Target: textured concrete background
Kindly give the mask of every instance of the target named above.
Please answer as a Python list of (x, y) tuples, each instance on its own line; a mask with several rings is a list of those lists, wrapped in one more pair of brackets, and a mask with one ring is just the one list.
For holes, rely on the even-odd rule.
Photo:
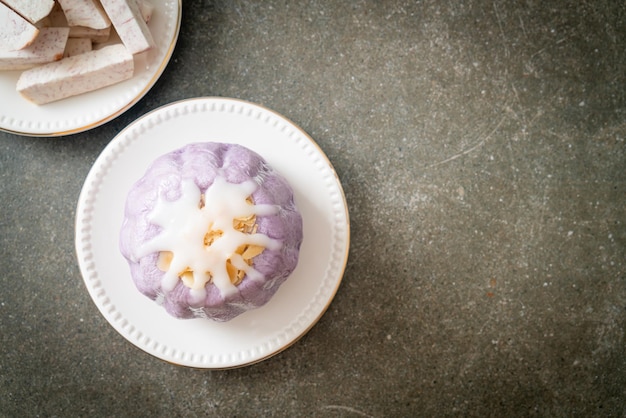
[[(625, 416), (626, 410), (626, 7), (622, 1), (421, 1), (287, 2), (185, 1), (179, 43), (162, 78), (143, 100), (114, 121), (86, 133), (55, 139), (27, 138), (0, 132), (0, 416), (188, 416), (208, 414), (218, 416)], [(167, 364), (140, 351), (116, 333), (97, 310), (83, 285), (74, 254), (74, 215), (78, 195), (91, 164), (116, 133), (139, 116), (170, 101), (203, 95), (234, 97), (258, 103), (285, 115), (308, 132), (328, 155), (341, 179), (351, 214), (352, 244), (343, 284), (325, 316), (300, 342), (280, 354), (254, 366), (228, 371), (193, 370)]]

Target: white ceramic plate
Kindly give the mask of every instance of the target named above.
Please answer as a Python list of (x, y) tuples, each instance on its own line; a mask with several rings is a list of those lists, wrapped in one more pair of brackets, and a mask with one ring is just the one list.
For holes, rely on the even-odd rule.
[(16, 134), (32, 136), (59, 136), (81, 132), (98, 126), (120, 115), (141, 99), (159, 78), (169, 61), (178, 37), (181, 18), (182, 0), (150, 0), (154, 7), (154, 13), (149, 23), (156, 45), (152, 50), (135, 56), (135, 74), (131, 79), (102, 89), (40, 106), (31, 103), (16, 92), (16, 84), (21, 71), (0, 71), (0, 129)]
[[(173, 103), (147, 114), (130, 125), (112, 140), (95, 162), (87, 177), (78, 202), (76, 224), (76, 247), (79, 264), (87, 289), (102, 314), (120, 334), (141, 349), (168, 362), (199, 368), (232, 368), (258, 362), (285, 349), (306, 333), (324, 313), (336, 293), (344, 272), (349, 246), (349, 223), (347, 206), (341, 185), (330, 163), (323, 152), (308, 135), (288, 120), (272, 111), (244, 101), (220, 98), (196, 98)], [(219, 323), (204, 319), (181, 320), (170, 316), (163, 308), (137, 291), (132, 281), (127, 263), (118, 250), (118, 240), (127, 193), (134, 182), (138, 180), (156, 157), (190, 143), (200, 141), (238, 143), (257, 152), (288, 179), (294, 191), (296, 203), (303, 217), (304, 236), (297, 268), (266, 306), (245, 313), (228, 322)]]

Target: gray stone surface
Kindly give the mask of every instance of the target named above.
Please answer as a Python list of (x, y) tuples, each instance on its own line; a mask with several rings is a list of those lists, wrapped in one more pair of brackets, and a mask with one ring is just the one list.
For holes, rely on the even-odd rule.
[[(178, 46), (161, 79), (141, 101), (120, 117), (94, 130), (62, 138), (30, 138), (0, 132), (0, 416), (329, 416), (624, 416), (626, 410), (626, 6), (620, 1), (424, 1), (286, 2), (186, 1)], [(257, 365), (226, 371), (194, 370), (171, 365), (142, 352), (119, 335), (99, 313), (83, 285), (73, 249), (75, 205), (88, 170), (106, 144), (132, 120), (165, 103), (194, 96), (226, 96), (256, 102), (285, 115), (309, 133), (332, 160), (342, 182), (351, 214), (351, 249), (343, 282), (328, 311), (303, 339), (285, 351)]]

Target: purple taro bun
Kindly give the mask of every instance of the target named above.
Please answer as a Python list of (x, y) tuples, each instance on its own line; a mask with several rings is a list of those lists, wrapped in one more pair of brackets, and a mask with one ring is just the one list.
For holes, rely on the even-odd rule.
[(153, 162), (143, 177), (133, 185), (127, 197), (120, 237), (120, 251), (129, 263), (132, 278), (138, 290), (164, 307), (168, 313), (177, 318), (208, 318), (218, 321), (227, 321), (246, 311), (266, 304), (296, 267), (303, 235), (302, 218), (294, 202), (293, 192), (287, 181), (258, 154), (240, 145), (206, 142), (191, 144), (161, 156)]

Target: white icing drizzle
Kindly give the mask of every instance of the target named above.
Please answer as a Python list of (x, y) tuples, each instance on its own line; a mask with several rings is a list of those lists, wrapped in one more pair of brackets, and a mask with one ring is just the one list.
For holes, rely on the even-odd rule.
[[(173, 256), (161, 284), (164, 292), (170, 292), (180, 280), (179, 274), (187, 269), (193, 272), (193, 284), (184, 284), (191, 288), (191, 294), (196, 300), (205, 297), (205, 284), (212, 280), (225, 298), (237, 292), (235, 285), (231, 283), (226, 267), (227, 259), (238, 269), (243, 271), (253, 280), (263, 279), (263, 275), (245, 262), (242, 256), (234, 252), (241, 246), (246, 244), (257, 245), (270, 249), (280, 249), (280, 242), (260, 233), (247, 234), (234, 229), (233, 222), (234, 218), (245, 218), (252, 215), (263, 216), (276, 214), (279, 208), (275, 205), (253, 204), (246, 200), (259, 186), (253, 181), (248, 181), (238, 184), (229, 183), (223, 176), (217, 176), (204, 195), (204, 207), (200, 204), (202, 197), (201, 191), (193, 180), (183, 180), (181, 184), (181, 197), (171, 203), (160, 196), (155, 206), (148, 216), (148, 220), (162, 228), (159, 234), (144, 244), (137, 252), (138, 259), (151, 253), (170, 251)], [(205, 245), (205, 235), (210, 231), (222, 231), (221, 235), (215, 238), (211, 245)]]

